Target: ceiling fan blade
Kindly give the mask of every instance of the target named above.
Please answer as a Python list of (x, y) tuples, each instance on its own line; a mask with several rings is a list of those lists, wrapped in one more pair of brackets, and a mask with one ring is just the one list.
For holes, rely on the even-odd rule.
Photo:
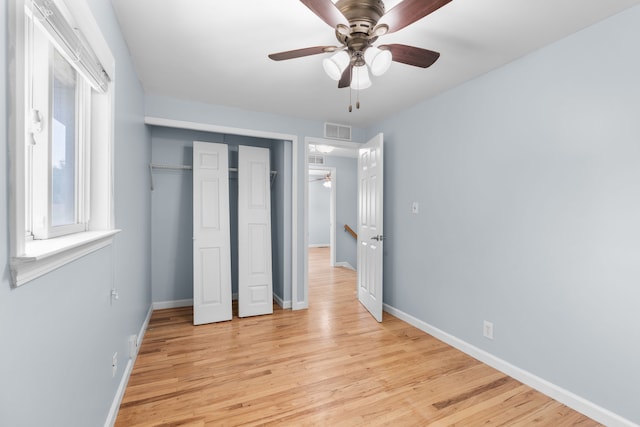
[(393, 61), (423, 68), (427, 68), (437, 61), (440, 55), (440, 53), (433, 51), (412, 46), (400, 44), (389, 44), (379, 46), (380, 49), (387, 49), (391, 51)]
[(300, 0), (301, 2), (319, 17), (326, 23), (333, 28), (335, 28), (340, 24), (350, 27), (348, 21), (331, 0)]
[(381, 18), (380, 22), (386, 23), (389, 27), (388, 33), (395, 32), (419, 20), (450, 2), (452, 0), (404, 0), (392, 8)]
[(291, 59), (313, 55), (322, 53), (333, 52), (338, 48), (334, 46), (314, 46), (316, 47), (311, 47), (293, 50), (270, 54), (268, 57), (273, 60), (278, 61)]
[(342, 88), (349, 87), (351, 83), (352, 73), (353, 64), (349, 64), (345, 69), (338, 84), (338, 88)]

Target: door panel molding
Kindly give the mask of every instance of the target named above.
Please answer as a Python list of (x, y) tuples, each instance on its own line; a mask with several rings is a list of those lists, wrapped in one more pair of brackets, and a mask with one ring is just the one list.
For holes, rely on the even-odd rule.
[(229, 205), (228, 146), (224, 144), (210, 143), (194, 141), (193, 148), (193, 263), (194, 325), (223, 321), (232, 319), (230, 232)]

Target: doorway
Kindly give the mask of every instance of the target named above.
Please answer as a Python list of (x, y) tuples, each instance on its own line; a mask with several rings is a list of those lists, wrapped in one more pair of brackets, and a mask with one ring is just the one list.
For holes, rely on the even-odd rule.
[[(357, 271), (357, 239), (344, 230), (346, 225), (353, 230), (357, 229), (357, 197), (358, 143), (338, 141), (315, 138), (305, 138), (306, 157), (305, 172), (307, 179), (305, 190), (305, 241), (304, 245), (305, 261), (305, 280), (307, 284), (314, 283), (310, 274), (318, 274), (318, 257), (319, 247), (327, 247), (321, 260), (326, 260), (327, 273), (335, 267), (343, 267), (353, 272)], [(309, 291), (309, 298), (317, 298), (319, 294)], [(352, 288), (356, 289), (355, 281)], [(312, 262), (314, 268), (310, 268)]]
[(331, 267), (335, 267), (336, 213), (336, 189), (338, 184), (337, 175), (337, 171), (335, 167), (318, 166), (313, 165), (309, 167), (307, 186), (309, 195), (307, 209), (309, 222), (309, 248), (318, 248), (327, 247), (329, 250), (328, 262)]

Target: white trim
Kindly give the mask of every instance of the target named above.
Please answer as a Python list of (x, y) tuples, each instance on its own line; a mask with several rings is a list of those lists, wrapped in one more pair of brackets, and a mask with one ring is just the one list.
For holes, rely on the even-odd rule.
[(274, 299), (279, 306), (283, 309), (288, 309), (292, 308), (292, 304), (290, 300), (288, 301), (283, 300), (274, 293), (273, 296)]
[[(148, 328), (149, 323), (153, 312), (153, 308), (154, 307), (150, 306), (144, 321), (138, 333), (137, 339), (137, 343), (136, 344), (138, 349), (139, 349), (142, 343), (145, 334)], [(136, 351), (136, 355), (137, 357), (137, 353)]]
[(636, 424), (598, 405), (552, 383), (472, 345), (431, 325), (387, 304), (383, 304), (384, 311), (402, 320), (488, 365), (577, 411), (591, 418), (597, 422), (608, 426), (631, 427), (638, 427)]
[[(303, 232), (303, 289), (305, 295), (308, 295), (308, 275), (309, 239), (309, 215), (308, 211), (309, 201), (309, 187), (308, 182), (303, 187), (303, 201), (304, 205)], [(304, 152), (304, 170), (303, 172), (306, 180), (309, 175), (310, 166), (308, 160), (310, 151), (309, 150), (309, 137), (305, 137), (303, 146)], [(292, 298), (295, 304), (295, 298)], [(307, 298), (307, 305), (308, 303), (308, 296)]]
[(216, 125), (204, 123), (176, 120), (157, 117), (145, 116), (144, 120), (145, 124), (150, 125), (174, 128), (200, 131), (233, 135), (237, 135), (272, 139), (297, 141), (297, 136), (293, 135), (274, 132), (240, 128)]
[(104, 426), (107, 427), (113, 427), (117, 418), (118, 413), (120, 405), (124, 396), (129, 379), (133, 369), (134, 363), (134, 359), (129, 359), (126, 366), (115, 394), (114, 400), (113, 400), (106, 420)]
[(308, 247), (311, 248), (322, 248), (326, 247), (330, 248), (331, 246), (331, 244), (329, 243), (322, 243), (318, 244), (309, 244)]
[(357, 271), (357, 269), (352, 266), (349, 262), (345, 261), (341, 262), (337, 262), (334, 267), (338, 267), (347, 268), (354, 271)]
[[(304, 261), (302, 285), (303, 287), (303, 294), (301, 299), (298, 295), (298, 259), (299, 255), (298, 250), (298, 207), (299, 201), (298, 195), (299, 169), (300, 165), (299, 154), (299, 146), (297, 138), (292, 142), (292, 199), (291, 204), (292, 210), (291, 214), (292, 230), (292, 238), (291, 255), (292, 261), (291, 268), (292, 270), (291, 309), (296, 310), (307, 309), (309, 305), (306, 272), (306, 257)], [(304, 174), (305, 180), (307, 175), (307, 152), (305, 147), (305, 155), (303, 160)], [(307, 250), (304, 245), (308, 244), (308, 239), (305, 232), (303, 232), (303, 250), (306, 254)], [(306, 215), (306, 203), (302, 208)], [(303, 202), (305, 202), (303, 195)], [(305, 191), (303, 186), (303, 192)]]
[[(358, 158), (358, 149), (362, 147), (362, 143), (352, 141), (348, 141), (332, 139), (321, 138), (315, 137), (305, 137), (305, 141), (307, 144), (318, 145), (327, 145), (343, 149), (345, 150), (340, 150), (339, 157), (345, 157)], [(332, 153), (323, 155), (328, 156), (336, 155), (335, 153), (331, 154)], [(309, 154), (307, 154), (307, 160)]]
[[(291, 295), (292, 303), (291, 308), (295, 310), (308, 308), (308, 295), (306, 283), (306, 274), (303, 280), (305, 281), (303, 298), (298, 302), (298, 197), (298, 170), (300, 166), (300, 161), (298, 157), (298, 138), (296, 135), (224, 126), (202, 123), (169, 119), (159, 117), (145, 116), (144, 120), (145, 124), (149, 125), (217, 133), (238, 135), (281, 140), (291, 141), (292, 145), (292, 189), (291, 212), (291, 228), (292, 230), (291, 241), (292, 260), (291, 265)], [(305, 177), (307, 172), (306, 167), (307, 162), (305, 157)]]
[[(181, 300), (163, 301), (157, 302), (153, 302), (152, 305), (153, 310), (157, 310), (164, 309), (186, 307), (193, 306), (193, 299), (183, 299)], [(290, 309), (292, 304), (290, 300), (284, 300), (274, 293), (273, 297), (278, 305), (284, 309)], [(231, 295), (233, 300), (237, 300), (239, 294), (235, 293)]]
[(9, 225), (10, 249), (11, 255), (24, 253), (25, 235), (25, 203), (26, 197), (25, 190), (27, 185), (22, 166), (17, 165), (25, 165), (26, 154), (24, 149), (27, 119), (25, 115), (27, 100), (25, 96), (26, 79), (25, 68), (25, 63), (27, 55), (26, 49), (22, 48), (26, 42), (25, 35), (24, 2), (8, 1), (8, 42), (7, 57), (8, 71), (7, 100), (12, 100), (9, 109), (14, 116), (7, 121), (9, 129), (9, 167), (10, 171), (9, 182)]
[(113, 243), (113, 237), (121, 230), (111, 230), (107, 231), (93, 231), (74, 234), (46, 240), (40, 240), (25, 242), (25, 254), (11, 258), (11, 269), (14, 287), (20, 286), (77, 259)]
[(335, 268), (336, 262), (336, 254), (337, 250), (336, 246), (337, 214), (337, 198), (338, 176), (336, 167), (329, 167), (332, 179), (330, 193), (330, 266)]
[(151, 305), (143, 322), (139, 331), (136, 344), (138, 346), (134, 357), (129, 359), (126, 366), (117, 389), (104, 425), (106, 427), (113, 427), (115, 423), (121, 403), (137, 357), (138, 351), (142, 343), (143, 339), (148, 327), (153, 310)]
[(193, 306), (193, 299), (184, 299), (180, 300), (164, 301), (157, 302), (153, 302), (152, 305), (153, 310), (167, 309), (172, 308), (177, 308), (184, 307)]
[[(8, 122), (9, 128), (9, 222), (12, 286), (16, 287), (112, 243), (113, 237), (119, 230), (115, 230), (113, 182), (114, 159), (113, 155), (114, 117), (114, 101), (115, 85), (111, 83), (106, 94), (92, 94), (92, 106), (95, 110), (91, 120), (91, 147), (93, 152), (90, 171), (92, 213), (88, 231), (52, 239), (47, 243), (27, 241), (26, 214), (27, 179), (24, 168), (26, 159), (25, 147), (27, 135), (26, 126), (26, 77), (25, 14), (24, 7), (26, 0), (9, 1), (9, 14), (8, 18), (10, 54), (8, 58), (11, 107), (14, 117)], [(115, 72), (115, 60), (98, 26), (89, 24), (95, 23), (89, 7), (81, 2), (75, 2), (70, 10), (76, 21), (82, 21), (81, 29), (93, 47), (97, 46), (96, 53), (108, 72)], [(104, 147), (102, 152), (93, 151), (98, 147)]]

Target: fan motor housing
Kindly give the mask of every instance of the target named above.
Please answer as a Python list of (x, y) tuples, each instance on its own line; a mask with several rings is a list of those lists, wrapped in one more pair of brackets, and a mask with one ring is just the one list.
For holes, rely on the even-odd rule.
[(352, 33), (362, 33), (369, 34), (383, 15), (385, 11), (384, 3), (380, 0), (337, 0), (336, 6), (349, 22)]
[(378, 38), (372, 36), (372, 32), (377, 23), (384, 14), (385, 10), (384, 3), (380, 0), (337, 0), (336, 6), (349, 22), (350, 32), (348, 35), (342, 34), (336, 29), (336, 37), (340, 42), (348, 47), (351, 56), (355, 61), (355, 65), (360, 65), (364, 64), (363, 52)]

